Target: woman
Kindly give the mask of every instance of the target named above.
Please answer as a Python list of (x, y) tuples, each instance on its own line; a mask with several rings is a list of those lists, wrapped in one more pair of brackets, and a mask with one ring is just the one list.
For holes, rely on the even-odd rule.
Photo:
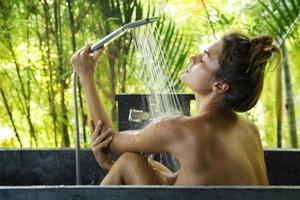
[[(218, 40), (211, 45), (202, 53), (190, 58), (191, 63), (181, 77), (182, 82), (193, 90), (195, 94), (199, 115), (195, 117), (177, 117), (160, 121), (149, 125), (135, 133), (135, 131), (128, 131), (118, 134), (113, 130), (112, 123), (105, 111), (98, 96), (94, 79), (95, 64), (101, 52), (97, 52), (95, 56), (89, 56), (90, 44), (74, 54), (71, 60), (84, 88), (91, 116), (96, 125), (91, 146), (96, 159), (101, 167), (109, 171), (101, 184), (169, 184), (192, 185), (202, 184), (217, 185), (268, 185), (263, 149), (258, 130), (254, 124), (238, 115), (234, 112), (244, 112), (249, 110), (257, 103), (263, 87), (263, 81), (266, 64), (271, 55), (276, 52), (280, 61), (280, 50), (272, 44), (272, 37), (266, 36), (251, 39), (239, 33), (231, 33)], [(148, 153), (169, 152), (177, 158), (180, 164), (179, 172), (173, 173), (161, 164), (154, 161), (149, 161), (140, 155), (140, 153)], [(116, 162), (112, 161), (108, 155), (109, 150), (120, 155)]]

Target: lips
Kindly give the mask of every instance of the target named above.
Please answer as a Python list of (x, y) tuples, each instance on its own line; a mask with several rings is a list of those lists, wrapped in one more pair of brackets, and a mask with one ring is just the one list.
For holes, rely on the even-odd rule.
[(192, 67), (192, 64), (190, 64), (186, 67), (188, 68), (184, 71), (187, 73), (189, 73)]

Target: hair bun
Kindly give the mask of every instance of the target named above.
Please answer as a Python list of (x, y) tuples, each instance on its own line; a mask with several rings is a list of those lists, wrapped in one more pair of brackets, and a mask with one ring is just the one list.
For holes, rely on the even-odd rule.
[(264, 36), (258, 37), (251, 39), (251, 45), (254, 47), (259, 46), (257, 45), (262, 46), (268, 46), (272, 45), (273, 40), (271, 36), (265, 35)]

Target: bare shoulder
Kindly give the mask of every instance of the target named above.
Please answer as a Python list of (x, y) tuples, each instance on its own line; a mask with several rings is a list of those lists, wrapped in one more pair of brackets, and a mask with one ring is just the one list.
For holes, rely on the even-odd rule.
[(166, 117), (158, 118), (152, 121), (150, 124), (154, 125), (159, 126), (159, 128), (163, 129), (167, 129), (172, 128), (177, 129), (181, 127), (190, 117), (179, 115), (178, 116)]
[(260, 137), (258, 128), (257, 127), (255, 124), (256, 123), (254, 123), (250, 120), (243, 117), (240, 117), (243, 121), (248, 128), (249, 126), (249, 128), (251, 131), (252, 132), (258, 137)]
[(248, 133), (250, 133), (251, 137), (254, 138), (255, 144), (256, 144), (258, 149), (261, 151), (263, 151), (263, 148), (261, 139), (260, 135), (259, 130), (255, 124), (256, 123), (254, 123), (248, 119), (244, 118), (242, 118), (242, 119), (247, 127), (248, 127)]
[(166, 136), (168, 135), (170, 140), (173, 139), (175, 143), (186, 143), (187, 140), (194, 140), (192, 141), (198, 140), (208, 135), (209, 129), (209, 122), (211, 120), (204, 116), (191, 117), (189, 116), (175, 116), (173, 117), (169, 117), (158, 119), (152, 122), (150, 126), (155, 129), (155, 132), (158, 132)]
[(188, 126), (189, 125), (187, 125), (190, 120), (191, 117), (185, 116), (180, 116), (182, 115), (178, 116), (166, 117), (159, 119), (155, 120), (155, 121), (151, 123), (153, 124), (157, 132), (159, 132), (164, 135), (169, 137), (170, 141), (173, 138), (176, 143), (179, 141), (184, 140), (184, 133), (185, 133)]
[(157, 118), (152, 121), (152, 123), (167, 123), (178, 122), (180, 121), (189, 119), (190, 117), (182, 115), (175, 115), (177, 116), (173, 116), (163, 117)]

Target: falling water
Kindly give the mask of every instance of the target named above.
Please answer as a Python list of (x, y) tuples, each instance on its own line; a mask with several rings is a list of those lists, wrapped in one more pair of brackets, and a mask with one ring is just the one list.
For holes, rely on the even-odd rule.
[(142, 60), (144, 65), (142, 69), (143, 69), (143, 73), (139, 74), (141, 79), (147, 87), (151, 90), (148, 99), (149, 104), (149, 108), (151, 119), (155, 119), (163, 117), (169, 117), (177, 115), (183, 114), (178, 97), (177, 97), (173, 81), (169, 78), (167, 70), (167, 63), (165, 58), (165, 54), (158, 36), (157, 26), (153, 23), (148, 25), (137, 28), (133, 30), (134, 39), (136, 48), (137, 48), (139, 60)]
[[(139, 75), (141, 79), (144, 83), (150, 90), (150, 94), (148, 98), (150, 116), (151, 120), (159, 119), (165, 117), (170, 117), (183, 114), (183, 108), (182, 108), (175, 90), (174, 83), (169, 77), (167, 69), (168, 68), (165, 56), (159, 36), (157, 27), (154, 23), (146, 26), (142, 26), (133, 30), (134, 41), (138, 54), (138, 59), (142, 61), (142, 71)], [(178, 161), (172, 156), (166, 153), (162, 153), (164, 154), (160, 154), (160, 159), (165, 161), (165, 163), (171, 170), (176, 171), (179, 167)]]

